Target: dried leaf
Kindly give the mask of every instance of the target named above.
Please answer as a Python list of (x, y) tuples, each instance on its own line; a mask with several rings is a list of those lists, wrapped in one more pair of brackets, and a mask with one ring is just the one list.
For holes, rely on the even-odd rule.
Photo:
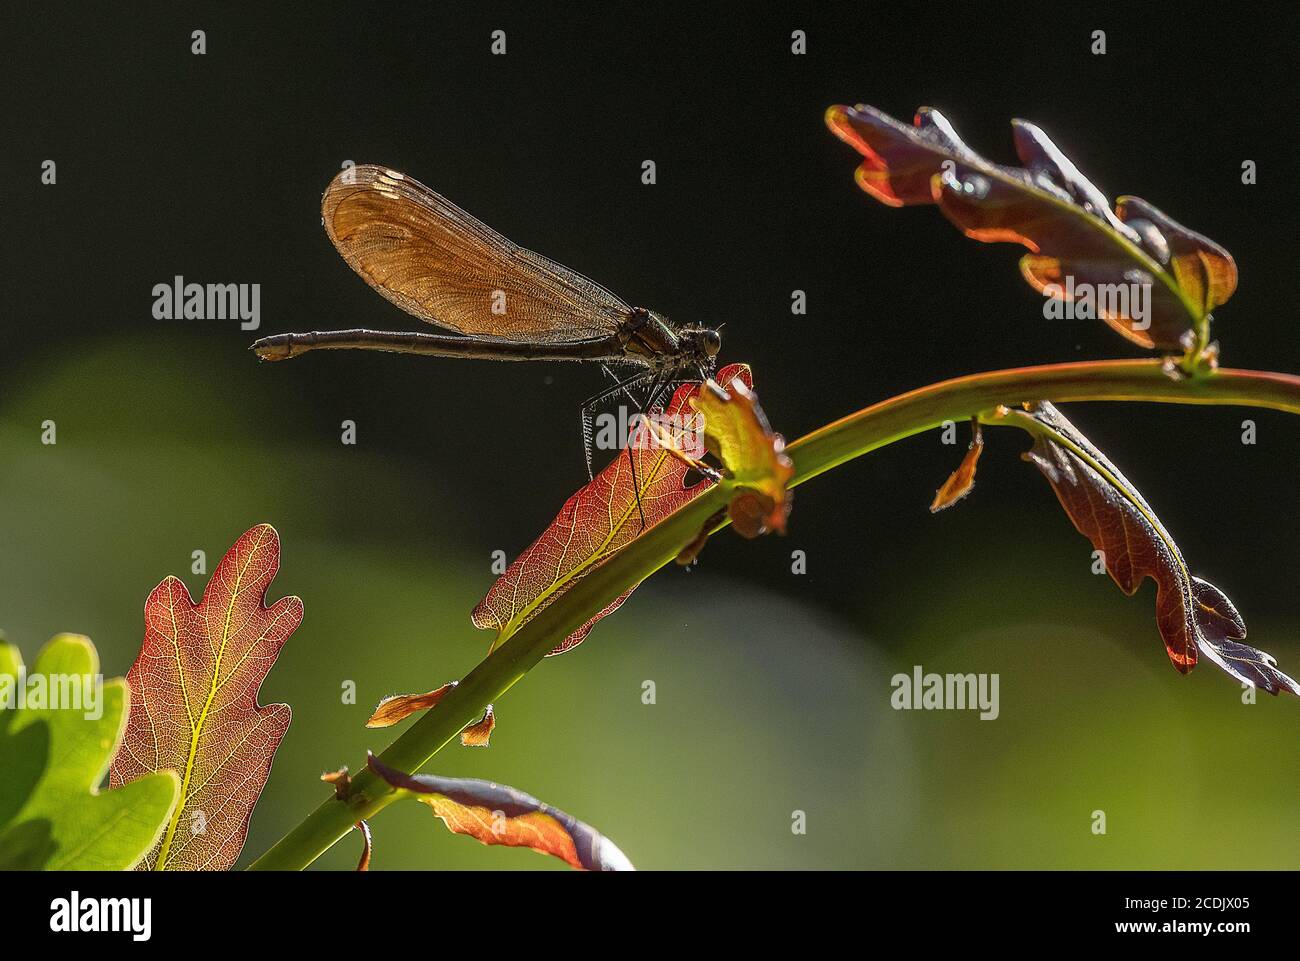
[[(965, 145), (940, 112), (921, 107), (910, 127), (871, 107), (831, 106), (826, 117), (830, 130), (865, 156), (855, 178), (866, 191), (890, 206), (937, 203), (946, 216), (969, 236), (985, 242), (1015, 242), (1030, 249), (1021, 262), (1022, 275), (1039, 291), (1058, 300), (1072, 300), (1083, 290), (1097, 315), (1129, 340), (1146, 347), (1185, 350), (1191, 330), (1191, 343), (1208, 341), (1209, 311), (1229, 298), (1236, 286), (1236, 265), (1223, 247), (1181, 226), (1144, 201), (1122, 197), (1113, 211), (1105, 194), (1092, 184), (1036, 125), (1013, 120), (1013, 133), (1022, 168), (991, 163)], [(1142, 310), (1131, 300), (1132, 284), (1150, 291), (1150, 302)], [(1116, 296), (1092, 296), (1097, 288), (1113, 290)]]
[(741, 536), (752, 539), (773, 531), (784, 534), (786, 525), (792, 506), (793, 497), (792, 492), (786, 491), (778, 501), (761, 492), (741, 487), (729, 500), (727, 512), (733, 527)]
[(142, 648), (128, 675), (132, 704), (123, 745), (111, 766), (110, 785), (121, 785), (152, 771), (174, 769), (182, 774), (181, 799), (161, 840), (139, 866), (143, 868), (220, 871), (232, 867), (242, 848), (253, 808), (269, 774), (273, 756), (290, 722), (287, 704), (257, 705), (258, 690), (284, 643), (302, 620), (302, 603), (297, 597), (284, 597), (267, 609), (263, 601), (281, 560), (279, 534), (269, 525), (261, 524), (244, 533), (221, 560), (197, 606), (178, 577), (167, 577), (151, 594), (145, 606), (145, 634)]
[(355, 823), (354, 828), (363, 834), (363, 850), (356, 869), (357, 872), (369, 872), (373, 849), (373, 841), (371, 829), (367, 821), (363, 819)]
[[(351, 791), (351, 780), (347, 766), (343, 766), (335, 771), (323, 773), (320, 778), (323, 782), (332, 784), (335, 789), (335, 800), (345, 801), (349, 798)], [(353, 827), (363, 834), (363, 850), (357, 866), (356, 871), (365, 872), (369, 870), (372, 854), (373, 842), (371, 830), (367, 822), (363, 819), (356, 822)]]
[(1202, 653), (1236, 679), (1274, 694), (1284, 690), (1300, 697), (1300, 685), (1277, 669), (1273, 657), (1241, 642), (1246, 636), (1245, 623), (1229, 599), (1216, 587), (1190, 573), (1176, 544), (1133, 485), (1049, 402), (1033, 406), (1027, 413), (1005, 411), (1004, 419), (1030, 431), (1036, 439), (1033, 448), (1023, 456), (1043, 472), (1076, 528), (1101, 552), (1108, 572), (1125, 594), (1133, 595), (1147, 576), (1156, 582), (1157, 624), (1172, 663), (1182, 674), (1191, 670)]
[(973, 434), (968, 449), (958, 467), (936, 493), (930, 508), (930, 513), (936, 513), (949, 507), (969, 494), (974, 486), (977, 465), (984, 445), (980, 424), (977, 419), (973, 424)]
[[(621, 452), (593, 480), (568, 499), (556, 519), (506, 570), (471, 614), (475, 627), (498, 632), (498, 644), (594, 569), (641, 534), (641, 514), (648, 528), (704, 492), (715, 482), (705, 475), (697, 484), (686, 484), (690, 467), (675, 451), (692, 451), (701, 421), (688, 402), (700, 389), (699, 383), (679, 387), (659, 420), (673, 444), (666, 448), (655, 431), (637, 431), (629, 449)], [(634, 588), (629, 589), (566, 638), (551, 654), (563, 653), (581, 642), (594, 624), (621, 606)], [(749, 368), (732, 364), (718, 374), (728, 384), (735, 378), (749, 386)]]
[(584, 823), (515, 788), (482, 780), (445, 778), (428, 775), (408, 775), (390, 768), (371, 754), (368, 762), (372, 770), (393, 787), (430, 807), (434, 814), (453, 832), (472, 836), (484, 844), (524, 847), (559, 858), (577, 869), (600, 871), (633, 870), (631, 863), (614, 843)]
[(495, 716), (492, 705), (488, 705), (481, 720), (465, 728), (460, 735), (462, 746), (471, 747), (489, 747), (490, 737), (496, 725)]
[(350, 794), (351, 782), (348, 766), (343, 766), (335, 771), (323, 773), (320, 777), (321, 782), (333, 784), (335, 791), (335, 799), (340, 800), (347, 800)]
[(458, 681), (453, 681), (427, 693), (410, 695), (391, 695), (380, 701), (366, 724), (366, 728), (382, 728), (396, 724), (413, 713), (433, 707), (451, 690), (457, 685)]
[[(367, 728), (382, 728), (396, 724), (413, 714), (432, 708), (449, 692), (458, 685), (459, 681), (452, 681), (430, 692), (414, 695), (394, 695), (383, 698), (366, 724)], [(481, 720), (465, 728), (461, 733), (462, 746), (475, 747), (489, 747), (490, 735), (495, 726), (495, 717), (490, 704)]]

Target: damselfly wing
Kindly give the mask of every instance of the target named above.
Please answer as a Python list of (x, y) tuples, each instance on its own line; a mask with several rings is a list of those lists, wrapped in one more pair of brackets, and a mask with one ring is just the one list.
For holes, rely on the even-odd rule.
[(252, 348), (265, 360), (283, 360), (316, 349), (363, 349), (504, 360), (572, 360), (636, 365), (646, 373), (668, 377), (702, 377), (712, 371), (721, 340), (716, 330), (705, 327), (674, 327), (658, 312), (632, 307), (598, 283), (514, 243), (414, 179), (380, 166), (364, 165), (341, 171), (325, 192), (321, 208), (325, 230), (344, 260), (382, 296), (421, 320), (461, 334), (457, 337), (412, 333), (357, 330), (274, 335), (257, 341)]

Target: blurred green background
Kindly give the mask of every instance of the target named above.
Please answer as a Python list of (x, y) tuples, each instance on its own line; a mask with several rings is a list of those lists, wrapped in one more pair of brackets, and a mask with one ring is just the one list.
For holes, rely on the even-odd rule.
[[(497, 704), (499, 726), (488, 750), (448, 748), (433, 763), (438, 772), (512, 783), (599, 826), (641, 867), (1288, 867), (1300, 856), (1299, 775), (1290, 757), (1300, 718), (1293, 701), (1240, 703), (1235, 685), (1209, 665), (1180, 678), (1167, 663), (1152, 621), (1150, 590), (1130, 602), (1087, 568), (1087, 546), (1040, 497), (1032, 516), (984, 516), (977, 489), (956, 540), (911, 497), (919, 533), (905, 552), (883, 557), (870, 546), (871, 503), (854, 505), (862, 556), (829, 558), (797, 537), (740, 544), (724, 533), (694, 571), (665, 570), (574, 653), (546, 661)], [(251, 415), (290, 401), (254, 364), (213, 384), (202, 357), (176, 356), (150, 376), (150, 418), (128, 418), (133, 359), (145, 346), (124, 342), (41, 367), (9, 393), (0, 427), (7, 463), (0, 485), (5, 541), (0, 564), (5, 629), (30, 659), (41, 640), (61, 629), (90, 633), (110, 675), (127, 671), (141, 638), (141, 606), (150, 588), (168, 572), (182, 576), (196, 597), (207, 579), (189, 574), (192, 550), (206, 550), (209, 569), (246, 525), (271, 519), (283, 535), (283, 567), (270, 595), (300, 594), (307, 614), (263, 688), (261, 701), (288, 700), (295, 716), (255, 816), (246, 853), (263, 850), (324, 796), (317, 775), (386, 745), (394, 732), (364, 730), (366, 712), (386, 693), (429, 688), (465, 673), (484, 651), (488, 635), (472, 630), (466, 613), (491, 583), (487, 554), (468, 547), (455, 483), (355, 449), (303, 443), (293, 424), (259, 430)], [(376, 821), (376, 868), (547, 868), (555, 865), (531, 852), (490, 849), (443, 831), (422, 806), (393, 806)], [(894, 712), (888, 678), (915, 665), (938, 671), (997, 671), (1001, 676), (1001, 717), (982, 722), (971, 712)], [(860, 590), (838, 608), (747, 583), (712, 561), (738, 547), (780, 567), (799, 543), (811, 549), (810, 565), (851, 566)], [(1292, 597), (1247, 611), (1253, 638), (1293, 668), (1298, 654)], [(799, 492), (799, 511), (838, 512), (811, 484)], [(359, 842), (351, 837), (317, 863), (349, 868)], [(40, 446), (35, 425), (50, 417), (61, 426), (57, 446)], [(1089, 832), (1094, 809), (1107, 812), (1107, 836)], [(793, 810), (807, 812), (807, 835), (791, 834)], [(343, 681), (357, 682), (358, 704), (341, 703)], [(655, 681), (658, 703), (642, 704), (641, 684)], [(854, 622), (865, 605), (877, 627), (865, 632)], [(245, 400), (239, 409), (222, 401), (232, 391)]]
[[(604, 13), (487, 3), (449, 14), (434, 5), (393, 18), (336, 12), (134, 5), (128, 14), (54, 4), (9, 30), (12, 148), (5, 152), (7, 286), (0, 357), (0, 627), (27, 657), (59, 630), (90, 634), (110, 675), (126, 673), (140, 644), (145, 596), (169, 572), (201, 592), (190, 553), (205, 550), (210, 571), (239, 533), (264, 520), (281, 532), (284, 563), (271, 595), (299, 594), (307, 612), (261, 692), (295, 711), (252, 825), (244, 861), (264, 850), (327, 795), (316, 778), (396, 736), (362, 727), (379, 698), (463, 677), (488, 647), (467, 614), (491, 584), (491, 552), (517, 556), (584, 479), (576, 409), (601, 383), (593, 369), (337, 354), (259, 366), (245, 348), (254, 335), (317, 328), (420, 326), (372, 293), (338, 258), (319, 227), (319, 193), (344, 160), (386, 163), (414, 175), (511, 237), (681, 321), (725, 323), (723, 360), (749, 362), (770, 420), (790, 438), (882, 397), (970, 370), (1139, 353), (1098, 323), (1041, 322), (1041, 299), (1016, 276), (1017, 251), (965, 240), (933, 210), (885, 210), (853, 185), (854, 155), (821, 125), (827, 104), (865, 100), (904, 118), (921, 102), (944, 109), (975, 147), (1010, 162), (1009, 117), (1039, 122), (1105, 191), (1140, 194), (1234, 251), (1243, 283), (1215, 326), (1229, 364), (1300, 372), (1294, 320), (1295, 147), (1281, 30), (1262, 13), (1231, 19), (1133, 12), (1108, 23), (1108, 56), (1089, 54), (1092, 13), (1024, 8), (1010, 26), (982, 17), (924, 17), (924, 30), (874, 28), (851, 10), (701, 7)], [(798, 490), (788, 538), (715, 537), (694, 569), (659, 572), (575, 652), (544, 662), (497, 704), (499, 723), (489, 750), (445, 749), (433, 770), (512, 783), (606, 831), (640, 868), (1276, 868), (1300, 866), (1300, 704), (1264, 697), (1254, 706), (1211, 664), (1179, 677), (1156, 634), (1151, 585), (1131, 600), (1090, 570), (1090, 553), (1010, 432), (992, 432), (972, 498), (935, 518), (924, 509), (962, 450), (925, 435), (843, 467)], [(1300, 672), (1300, 598), (1296, 589), (1298, 420), (1277, 413), (1078, 404), (1067, 413), (1142, 489), (1198, 573), (1220, 586), (1243, 611), (1253, 643)], [(449, 835), (420, 805), (393, 806), (376, 821), (376, 868), (555, 868), (549, 859)], [(198, 283), (262, 283), (262, 326), (152, 319), (152, 286), (178, 274)], [(892, 674), (926, 671), (1000, 673), (1001, 717), (890, 709)], [(317, 864), (351, 869), (360, 843), (350, 837)], [(507, 28), (510, 54), (490, 59), (488, 36)], [(809, 55), (789, 55), (791, 29), (808, 31)], [(58, 159), (58, 185), (38, 183), (43, 159)], [(357, 421), (358, 445), (339, 444), (341, 420)], [(638, 181), (645, 157), (659, 162), (658, 185)], [(194, 28), (208, 30), (208, 54), (189, 54)], [(809, 314), (790, 316), (793, 289), (807, 291)], [(1258, 162), (1259, 184), (1241, 185), (1242, 159)], [(791, 551), (807, 552), (808, 574), (791, 574)], [(39, 443), (45, 419), (57, 422), (58, 445)], [(1257, 422), (1258, 443), (1240, 443), (1243, 418)], [(1092, 811), (1106, 811), (1107, 835), (1091, 834)], [(656, 682), (657, 704), (641, 704), (642, 681)], [(791, 834), (794, 810), (806, 811), (807, 835)], [(358, 685), (357, 705), (340, 703), (347, 680)]]

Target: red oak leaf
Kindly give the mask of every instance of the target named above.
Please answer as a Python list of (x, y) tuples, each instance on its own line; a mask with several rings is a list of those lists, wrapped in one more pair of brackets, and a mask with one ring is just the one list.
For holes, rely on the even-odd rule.
[[(507, 569), (472, 613), (472, 621), (478, 628), (497, 631), (499, 640), (511, 634), (575, 584), (579, 579), (638, 537), (644, 528), (650, 527), (711, 487), (715, 481), (705, 475), (697, 483), (688, 483), (690, 467), (675, 451), (686, 450), (702, 454), (698, 437), (702, 419), (689, 402), (700, 392), (700, 383), (681, 386), (656, 421), (658, 430), (636, 430), (629, 448), (621, 452), (593, 480), (569, 498), (555, 520)], [(596, 622), (616, 610), (631, 593), (631, 588), (566, 638), (551, 654), (563, 653), (581, 642)], [(736, 379), (747, 388), (753, 385), (748, 366), (732, 364), (718, 373), (718, 381), (727, 385)], [(661, 442), (665, 434), (676, 450)]]
[(1170, 660), (1180, 673), (1190, 672), (1203, 654), (1237, 680), (1276, 695), (1284, 691), (1300, 697), (1300, 684), (1279, 670), (1272, 656), (1245, 643), (1246, 625), (1230, 599), (1218, 587), (1191, 573), (1176, 543), (1142, 496), (1123, 474), (1051, 403), (1033, 404), (1026, 413), (1002, 409), (1002, 418), (1028, 430), (1035, 438), (1034, 446), (1023, 456), (1045, 476), (1074, 525), (1101, 553), (1106, 569), (1116, 584), (1128, 595), (1134, 594), (1146, 577), (1156, 582), (1156, 621)]
[[(965, 145), (942, 113), (922, 106), (910, 127), (872, 107), (835, 105), (825, 115), (830, 130), (865, 157), (854, 175), (861, 188), (889, 206), (937, 204), (948, 219), (970, 237), (983, 242), (1017, 242), (1031, 251), (1020, 260), (1023, 277), (1040, 292), (1059, 301), (1084, 301), (1095, 316), (1138, 345), (1168, 349), (1186, 349), (1189, 330), (1206, 341), (1210, 312), (1232, 295), (1238, 275), (1231, 255), (1218, 244), (1180, 225), (1138, 197), (1122, 197), (1114, 205), (1035, 124), (1013, 120), (1014, 145), (1023, 168), (992, 163)], [(1142, 304), (1143, 291), (1149, 291), (1149, 303)]]
[(408, 775), (389, 767), (371, 754), (368, 762), (371, 769), (394, 788), (427, 805), (451, 832), (469, 835), (484, 844), (523, 847), (561, 859), (576, 869), (598, 871), (634, 870), (632, 864), (615, 844), (585, 823), (515, 788), (482, 780), (448, 778), (429, 775)]
[(288, 704), (257, 705), (257, 693), (286, 639), (302, 621), (302, 602), (296, 597), (285, 597), (266, 608), (264, 598), (280, 564), (280, 537), (271, 525), (261, 524), (242, 535), (221, 560), (197, 606), (178, 577), (168, 576), (149, 596), (145, 609), (145, 634), (142, 648), (128, 675), (132, 703), (123, 743), (110, 768), (110, 785), (115, 787), (149, 772), (172, 769), (182, 776), (181, 798), (158, 845), (140, 862), (139, 869), (225, 870), (235, 864), (244, 843), (252, 810), (267, 780), (274, 754), (291, 721)]

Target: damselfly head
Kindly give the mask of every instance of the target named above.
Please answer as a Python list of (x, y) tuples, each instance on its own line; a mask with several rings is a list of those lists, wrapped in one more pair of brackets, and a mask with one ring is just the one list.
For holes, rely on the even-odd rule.
[(689, 327), (678, 330), (677, 334), (685, 350), (701, 360), (711, 360), (717, 356), (721, 347), (721, 337), (718, 330), (705, 327)]

